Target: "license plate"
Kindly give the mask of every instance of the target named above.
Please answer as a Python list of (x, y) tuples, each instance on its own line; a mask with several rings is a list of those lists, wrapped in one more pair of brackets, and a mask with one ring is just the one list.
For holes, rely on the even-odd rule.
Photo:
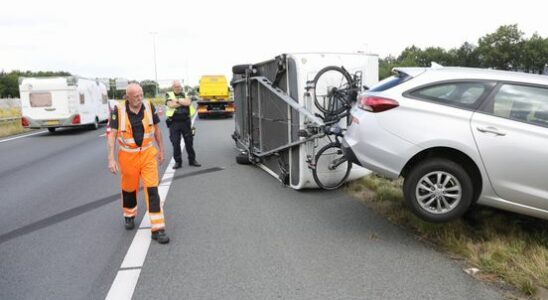
[(59, 121), (57, 120), (48, 120), (50, 121), (47, 121), (46, 120), (45, 125), (59, 125)]

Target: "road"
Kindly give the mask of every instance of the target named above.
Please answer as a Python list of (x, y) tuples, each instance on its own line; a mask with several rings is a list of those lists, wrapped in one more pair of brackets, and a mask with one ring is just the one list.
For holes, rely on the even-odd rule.
[[(410, 233), (391, 224), (342, 191), (295, 191), (284, 187), (272, 177), (256, 167), (236, 165), (232, 140), (233, 120), (198, 120), (195, 146), (202, 168), (185, 166), (174, 174), (164, 207), (171, 242), (167, 245), (150, 244), (134, 290), (127, 292), (135, 299), (501, 299), (501, 293), (466, 275), (458, 264), (415, 239)], [(0, 299), (104, 299), (110, 291), (137, 231), (124, 231), (119, 198), (119, 178), (108, 173), (106, 166), (106, 144), (102, 129), (97, 131), (85, 130), (61, 130), (52, 135), (48, 132), (0, 143)], [(167, 157), (172, 158), (166, 127), (162, 124), (166, 143)], [(145, 207), (141, 194), (138, 225)], [(160, 174), (168, 167), (163, 164)]]

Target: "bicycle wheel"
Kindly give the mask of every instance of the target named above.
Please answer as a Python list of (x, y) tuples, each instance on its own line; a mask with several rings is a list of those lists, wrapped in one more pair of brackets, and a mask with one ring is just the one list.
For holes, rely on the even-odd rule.
[(352, 79), (349, 73), (340, 67), (334, 66), (328, 66), (317, 73), (313, 81), (313, 90), (315, 106), (323, 113), (327, 115), (336, 115), (341, 113), (349, 107), (350, 100)]
[(345, 181), (348, 177), (352, 167), (352, 163), (345, 158), (339, 143), (329, 143), (319, 150), (315, 157), (315, 166), (312, 171), (314, 179), (318, 186), (327, 190), (333, 190), (338, 188), (343, 185)]

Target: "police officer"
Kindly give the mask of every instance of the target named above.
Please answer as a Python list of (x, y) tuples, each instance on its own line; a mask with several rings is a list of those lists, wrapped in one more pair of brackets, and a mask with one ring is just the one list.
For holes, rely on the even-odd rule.
[(167, 121), (170, 131), (170, 138), (173, 148), (173, 155), (175, 162), (173, 169), (177, 169), (182, 167), (182, 153), (180, 144), (181, 136), (183, 137), (188, 157), (189, 165), (197, 167), (202, 166), (196, 160), (196, 156), (193, 147), (193, 138), (191, 118), (195, 111), (194, 107), (191, 104), (191, 100), (185, 96), (181, 82), (177, 80), (172, 82), (172, 91), (166, 94), (166, 105), (169, 107), (166, 113)]

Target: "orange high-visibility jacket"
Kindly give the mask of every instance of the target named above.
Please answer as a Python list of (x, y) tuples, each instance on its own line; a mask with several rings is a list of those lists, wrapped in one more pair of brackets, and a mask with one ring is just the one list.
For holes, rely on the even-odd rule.
[(143, 121), (144, 131), (143, 141), (141, 147), (136, 144), (134, 139), (132, 130), (126, 108), (126, 101), (117, 104), (118, 118), (119, 122), (118, 135), (117, 139), (120, 147), (120, 150), (128, 152), (140, 152), (153, 146), (154, 136), (154, 128), (152, 110), (149, 102), (144, 99), (143, 103), (145, 110)]

